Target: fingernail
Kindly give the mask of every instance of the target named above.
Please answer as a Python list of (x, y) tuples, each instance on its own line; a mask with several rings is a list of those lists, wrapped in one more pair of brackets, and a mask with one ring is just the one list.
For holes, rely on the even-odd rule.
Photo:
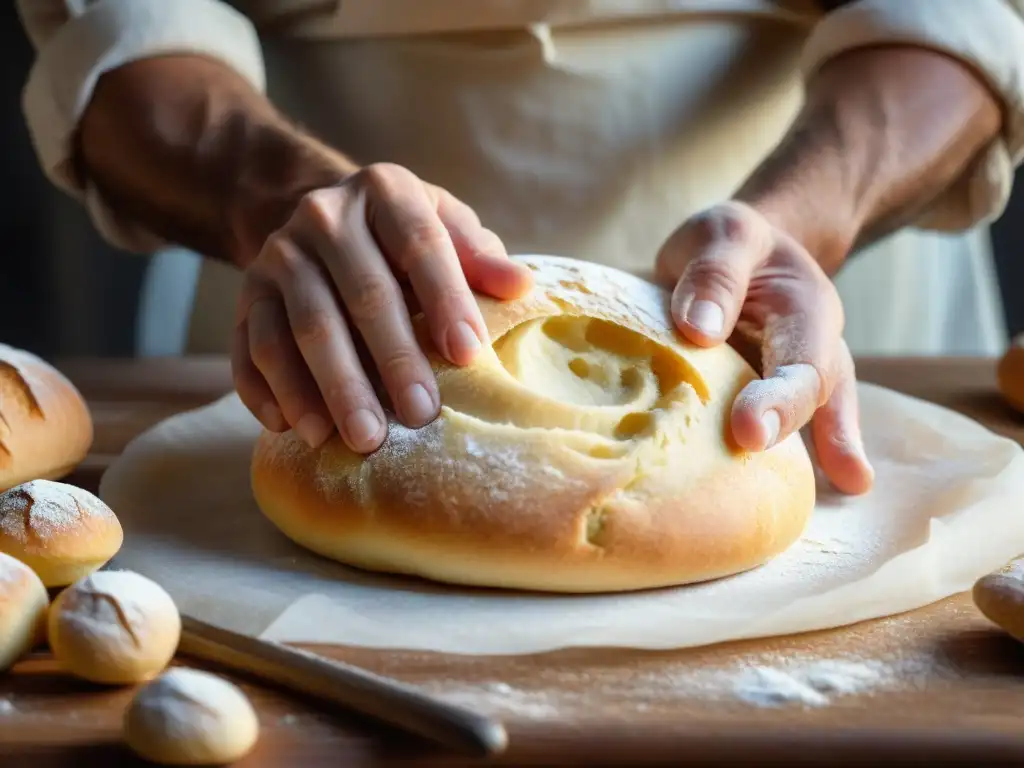
[(277, 430), (281, 429), (284, 418), (280, 409), (274, 403), (265, 403), (260, 410), (260, 415), (261, 421), (266, 428), (270, 430)]
[(687, 323), (709, 336), (716, 336), (721, 334), (724, 328), (724, 311), (717, 303), (707, 300), (699, 299), (693, 301), (687, 310), (686, 317)]
[(410, 426), (421, 425), (428, 423), (434, 417), (436, 409), (433, 400), (424, 385), (417, 383), (406, 388), (401, 397), (401, 410)]
[(765, 412), (761, 418), (761, 422), (766, 434), (765, 450), (772, 447), (778, 438), (781, 427), (781, 421), (778, 412), (773, 409)]
[(454, 360), (474, 357), (479, 351), (481, 347), (481, 341), (473, 329), (466, 321), (460, 321), (449, 330), (448, 339), (449, 356)]
[(351, 442), (358, 446), (365, 446), (371, 443), (380, 430), (381, 422), (371, 410), (361, 409), (350, 414), (345, 421), (345, 428)]
[(294, 428), (299, 437), (312, 448), (318, 447), (328, 436), (331, 430), (330, 425), (322, 418), (315, 414), (306, 414), (300, 418)]

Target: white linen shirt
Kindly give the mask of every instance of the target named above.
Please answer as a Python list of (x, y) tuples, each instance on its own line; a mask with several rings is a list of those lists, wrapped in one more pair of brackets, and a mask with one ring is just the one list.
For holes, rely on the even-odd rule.
[[(995, 352), (1003, 343), (998, 300), (985, 230), (949, 237), (998, 217), (1006, 204), (1015, 168), (1024, 156), (1024, 0), (860, 0), (824, 17), (811, 0), (237, 0), (18, 0), (20, 14), (38, 55), (24, 91), (24, 110), (41, 166), (55, 184), (85, 202), (99, 230), (111, 243), (147, 253), (166, 244), (106, 206), (89, 183), (70, 174), (72, 138), (100, 74), (128, 62), (160, 54), (188, 52), (213, 57), (232, 67), (299, 121), (359, 161), (396, 161), (467, 200), (513, 252), (555, 252), (639, 271), (648, 269), (660, 243), (686, 216), (731, 194), (784, 133), (800, 105), (803, 79), (840, 52), (881, 43), (918, 44), (961, 59), (985, 79), (1004, 106), (1004, 131), (914, 225), (921, 231), (907, 230), (860, 255), (836, 279), (847, 310), (847, 338), (856, 352)], [(192, 350), (226, 350), (233, 308), (224, 291), (237, 291), (238, 275), (222, 265), (207, 263), (196, 296)]]

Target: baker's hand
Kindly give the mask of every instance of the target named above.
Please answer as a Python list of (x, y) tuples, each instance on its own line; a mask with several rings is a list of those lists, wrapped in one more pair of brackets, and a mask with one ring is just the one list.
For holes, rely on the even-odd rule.
[(268, 239), (257, 257), (246, 269), (236, 320), (232, 356), (235, 385), (241, 399), (268, 430), (280, 432), (292, 428), (309, 446), (318, 446), (337, 428), (348, 447), (363, 454), (379, 448), (387, 433), (384, 411), (371, 382), (374, 367), (401, 423), (419, 428), (437, 416), (440, 400), (431, 367), (414, 334), (402, 287), (408, 289), (425, 313), (436, 350), (454, 365), (467, 365), (490, 339), (471, 289), (502, 299), (515, 298), (530, 289), (530, 270), (509, 260), (499, 237), (482, 226), (474, 211), (444, 190), (426, 183), (402, 167), (384, 164), (365, 167), (335, 186), (311, 192), (302, 199), (288, 222)]
[(856, 495), (870, 489), (874, 473), (866, 457), (861, 436), (853, 360), (842, 335), (845, 315), (835, 286), (804, 247), (746, 204), (730, 202), (712, 208), (684, 223), (666, 242), (657, 259), (658, 280), (674, 285), (672, 312), (680, 331), (692, 342), (706, 347), (724, 342), (735, 332), (759, 343), (763, 379), (748, 383), (734, 402), (731, 418), (733, 435), (739, 445), (750, 451), (765, 450), (811, 421), (814, 446), (822, 470), (840, 491)]

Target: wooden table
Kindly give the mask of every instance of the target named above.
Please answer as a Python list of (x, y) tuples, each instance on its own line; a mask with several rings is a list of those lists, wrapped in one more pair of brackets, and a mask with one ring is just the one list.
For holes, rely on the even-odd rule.
[[(751, 763), (883, 762), (1005, 764), (1024, 762), (1024, 649), (998, 631), (978, 613), (964, 595), (919, 611), (834, 631), (686, 651), (650, 653), (615, 650), (568, 651), (518, 658), (451, 657), (429, 654), (318, 648), (314, 650), (438, 691), (501, 717), (510, 730), (511, 748), (498, 765), (720, 764), (723, 759)], [(120, 716), (132, 691), (85, 685), (60, 674), (49, 657), (40, 653), (0, 680), (0, 766), (135, 765), (119, 742)], [(231, 388), (226, 361), (215, 359), (68, 362), (59, 365), (77, 383), (93, 407), (97, 428), (94, 451), (71, 480), (94, 489), (101, 472), (131, 438), (170, 414), (208, 402)], [(288, 695), (240, 680), (258, 708), (263, 730), (258, 747), (240, 766), (467, 765), (471, 762), (347, 716), (326, 713)], [(1024, 422), (1004, 407), (995, 393), (991, 360), (862, 360), (859, 377), (943, 404), (980, 420), (1001, 433), (1024, 442)], [(857, 669), (873, 669), (871, 683), (817, 706), (786, 700), (776, 707), (749, 701), (728, 684), (753, 668), (800, 662), (834, 664), (845, 659)]]

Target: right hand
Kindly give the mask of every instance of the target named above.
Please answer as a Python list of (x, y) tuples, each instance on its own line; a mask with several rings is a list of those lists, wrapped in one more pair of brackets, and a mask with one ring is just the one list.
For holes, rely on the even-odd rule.
[[(403, 167), (380, 163), (359, 170), (332, 187), (306, 193), (285, 225), (269, 237), (246, 271), (237, 313), (232, 352), (234, 383), (242, 401), (269, 431), (282, 432), (292, 428), (311, 448), (320, 445), (337, 429), (345, 443), (355, 452), (368, 453), (378, 448), (387, 435), (387, 420), (373, 385), (369, 364), (375, 368), (400, 422), (415, 429), (429, 423), (440, 412), (439, 394), (431, 366), (416, 339), (403, 294), (404, 280), (424, 312), (436, 350), (454, 365), (467, 365), (490, 339), (472, 290), (501, 299), (517, 298), (532, 287), (530, 270), (509, 260), (499, 237), (483, 227), (472, 209), (441, 188), (425, 183)], [(365, 365), (356, 347), (360, 339), (369, 355)]]

